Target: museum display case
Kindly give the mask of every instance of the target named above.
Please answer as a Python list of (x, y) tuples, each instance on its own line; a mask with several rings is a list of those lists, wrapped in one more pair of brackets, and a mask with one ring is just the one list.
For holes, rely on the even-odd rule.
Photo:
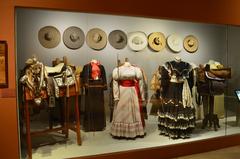
[(29, 156), (33, 158), (62, 158), (81, 157), (124, 152), (147, 149), (163, 148), (167, 146), (190, 144), (196, 141), (206, 141), (214, 138), (236, 134), (240, 133), (239, 120), (240, 113), (239, 104), (235, 91), (239, 87), (238, 52), (239, 48), (240, 30), (237, 26), (201, 23), (141, 17), (48, 10), (24, 8), (17, 8), (15, 13), (16, 19), (16, 75), (18, 92), (19, 126), (19, 132), (22, 158)]

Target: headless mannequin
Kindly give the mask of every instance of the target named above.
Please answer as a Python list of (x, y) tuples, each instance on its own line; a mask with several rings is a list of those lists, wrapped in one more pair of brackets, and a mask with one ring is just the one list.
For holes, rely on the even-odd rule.
[(96, 64), (97, 63), (99, 62), (95, 59), (92, 59), (91, 62)]
[(175, 56), (174, 59), (176, 62), (181, 62), (181, 58), (179, 56)]
[(124, 66), (128, 67), (132, 65), (131, 64), (128, 59), (129, 58), (125, 58), (125, 61), (123, 65)]

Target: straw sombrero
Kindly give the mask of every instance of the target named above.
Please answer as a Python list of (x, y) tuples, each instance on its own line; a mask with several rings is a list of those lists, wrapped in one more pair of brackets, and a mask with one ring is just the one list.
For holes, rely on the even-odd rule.
[(164, 34), (160, 32), (154, 32), (150, 34), (148, 38), (148, 43), (150, 48), (155, 51), (158, 52), (165, 48), (166, 44), (166, 40)]
[(77, 49), (81, 47), (84, 43), (85, 37), (84, 33), (80, 28), (73, 26), (72, 26), (68, 28), (64, 31), (63, 36), (63, 41), (66, 47), (67, 47), (71, 49)]
[(41, 28), (38, 33), (38, 38), (41, 45), (46, 48), (52, 48), (57, 47), (60, 42), (60, 38), (61, 40), (60, 35), (61, 37), (60, 33), (57, 28), (56, 28), (52, 26), (46, 26), (42, 28)]
[(102, 50), (104, 47), (105, 49), (105, 47), (107, 43), (107, 37), (106, 33), (102, 30), (98, 28), (94, 28), (90, 30), (89, 30), (87, 34), (86, 39), (87, 45), (91, 48), (95, 50)]
[(195, 36), (191, 35), (187, 36), (186, 36), (184, 40), (184, 47), (187, 52), (192, 53), (196, 52), (198, 49), (199, 44), (197, 38)]

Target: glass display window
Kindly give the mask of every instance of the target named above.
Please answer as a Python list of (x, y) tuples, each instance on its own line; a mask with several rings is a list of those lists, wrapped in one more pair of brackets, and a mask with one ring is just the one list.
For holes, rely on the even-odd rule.
[[(238, 42), (240, 31), (238, 27), (233, 26), (187, 22), (140, 17), (138, 17), (46, 10), (17, 8), (16, 13), (16, 38), (17, 62), (18, 96), (21, 150), (23, 158), (31, 154), (33, 158), (64, 158), (88, 156), (158, 147), (191, 142), (239, 133), (239, 102), (234, 91), (239, 88), (238, 53), (239, 47)], [(46, 129), (43, 133), (38, 133)]]

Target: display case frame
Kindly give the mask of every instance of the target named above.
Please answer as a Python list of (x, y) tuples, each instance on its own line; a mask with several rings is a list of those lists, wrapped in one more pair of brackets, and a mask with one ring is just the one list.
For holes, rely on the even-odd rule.
[[(167, 148), (171, 149), (172, 147), (173, 146), (180, 145), (182, 144), (177, 144), (171, 143), (171, 145), (161, 146), (158, 145), (157, 147), (145, 148), (143, 147), (138, 149), (132, 150), (131, 147), (128, 151), (127, 149), (123, 150), (119, 150), (120, 152), (113, 151), (107, 152), (109, 151), (103, 151), (97, 155), (96, 155), (86, 156), (86, 157), (90, 158), (97, 156), (104, 156), (102, 157), (110, 156), (119, 155), (123, 153), (123, 156), (125, 153), (129, 153), (133, 155), (139, 155), (139, 152), (146, 151), (153, 149), (155, 150), (159, 150), (163, 148)], [(182, 143), (184, 146), (188, 147), (186, 144), (194, 145), (195, 143), (197, 145), (202, 143), (202, 141), (187, 141), (187, 143)], [(86, 57), (90, 56), (91, 59), (91, 56), (95, 56), (95, 54), (89, 54), (85, 55), (82, 53), (81, 52), (81, 57)], [(88, 14), (89, 18), (91, 13), (74, 13), (77, 14), (81, 14), (82, 17), (83, 15), (84, 14)], [(105, 53), (103, 53), (98, 56), (99, 57), (105, 57), (103, 56), (107, 54)], [(223, 37), (225, 36), (225, 30), (226, 26), (224, 26), (224, 32), (222, 33)], [(100, 14), (95, 14), (93, 15), (98, 17), (103, 16)], [(131, 63), (132, 61), (136, 62), (132, 57), (132, 59), (130, 58)], [(106, 59), (105, 62), (108, 63), (110, 59)], [(88, 61), (83, 61), (83, 62), (77, 61), (82, 64), (84, 62), (84, 63)], [(222, 135), (219, 139), (223, 137), (225, 134), (224, 132)], [(225, 39), (226, 38), (222, 38), (224, 42), (224, 46), (225, 44)], [(71, 14), (71, 12), (67, 12), (64, 14)], [(184, 154), (186, 152), (179, 152), (180, 154)], [(87, 29), (85, 27), (85, 31), (88, 30), (89, 29), (87, 26)], [(22, 44), (21, 47), (22, 48), (26, 45)], [(81, 157), (78, 158), (85, 158), (85, 155)], [(23, 64), (24, 60), (18, 62), (18, 63), (22, 62)], [(23, 52), (19, 50), (18, 50), (19, 53)], [(51, 50), (46, 50), (42, 52), (49, 51)], [(88, 45), (84, 45), (86, 49), (87, 46)], [(105, 49), (112, 49), (109, 47)], [(115, 61), (119, 60), (118, 57)], [(83, 52), (88, 52), (89, 50), (85, 51)], [(58, 51), (59, 54), (62, 51)], [(154, 56), (157, 56), (157, 54), (154, 54)], [(104, 16), (110, 16), (108, 15), (103, 15)], [(204, 139), (203, 141), (205, 142), (206, 140)], [(111, 16), (116, 16), (114, 15), (110, 15)], [(51, 12), (53, 11), (49, 11), (47, 12)], [(88, 18), (88, 22), (90, 21)], [(184, 22), (180, 22), (180, 23), (184, 23)], [(140, 19), (139, 17), (136, 18)], [(141, 53), (140, 55), (137, 56), (141, 56)], [(21, 22), (23, 21), (21, 20), (20, 20)], [(186, 23), (190, 23), (188, 22), (186, 22)], [(94, 23), (93, 23), (93, 24), (97, 25)], [(203, 42), (203, 40), (200, 41)], [(146, 49), (146, 50), (150, 51), (147, 49)], [(159, 56), (161, 56), (160, 53)], [(203, 60), (206, 61), (206, 60), (207, 59)], [(152, 71), (153, 70), (149, 71), (152, 72)], [(202, 42), (201, 45), (203, 44)], [(226, 49), (221, 49), (224, 50)], [(27, 51), (30, 52), (32, 51)], [(106, 51), (109, 52), (111, 51)], [(22, 53), (21, 56), (23, 55)], [(190, 54), (185, 54), (188, 55)], [(210, 140), (212, 139), (211, 137)], [(57, 12), (59, 12), (58, 10)], [(27, 15), (29, 15), (28, 13)], [(50, 15), (49, 13), (48, 15)], [(28, 17), (27, 19), (29, 19)], [(204, 23), (203, 25), (205, 25)], [(105, 51), (104, 49), (103, 51)], [(210, 50), (209, 52), (211, 52)], [(80, 55), (79, 53), (78, 55)], [(224, 53), (223, 55), (225, 55)], [(44, 55), (42, 56), (44, 57)], [(122, 56), (121, 58), (123, 58)], [(42, 59), (44, 60), (44, 58)], [(157, 62), (159, 62), (158, 60)], [(182, 149), (181, 151), (183, 151)], [(28, 56), (29, 58), (29, 55)], [(18, 59), (19, 61), (19, 58)], [(117, 145), (117, 142), (116, 143)]]
[(8, 86), (8, 48), (7, 41), (0, 41), (0, 88), (7, 88)]
[[(94, 0), (90, 2), (86, 1), (81, 1), (81, 2), (74, 0), (64, 0), (60, 2), (56, 0), (36, 2), (35, 0), (26, 0), (6, 1), (2, 0), (0, 3), (0, 7), (2, 11), (1, 17), (0, 30), (1, 37), (8, 40), (9, 44), (9, 79), (14, 79), (16, 68), (14, 67), (16, 58), (14, 29), (15, 23), (15, 10), (17, 7), (34, 8), (48, 9), (69, 11), (73, 11), (97, 13), (121, 15), (140, 16), (161, 18), (168, 19), (174, 19), (208, 23), (221, 24), (240, 25), (239, 17), (240, 15), (239, 9), (240, 1), (229, 1), (226, 5), (226, 2), (214, 0), (210, 2), (201, 1), (197, 1), (193, 4), (190, 0), (184, 1), (176, 1), (174, 4), (169, 1), (150, 1), (149, 3), (136, 1), (131, 1), (123, 3), (120, 1), (114, 1), (108, 0), (99, 2)], [(16, 80), (9, 80), (9, 88), (1, 90), (1, 97), (0, 101), (1, 107), (1, 125), (5, 125), (5, 129), (1, 130), (1, 137), (3, 145), (5, 145), (2, 149), (1, 153), (3, 158), (20, 158), (19, 142), (18, 137), (17, 109), (16, 100), (17, 102), (16, 93)], [(215, 148), (211, 147), (211, 142), (205, 142), (204, 149), (203, 151), (207, 151), (218, 148), (221, 148), (221, 145), (228, 146), (240, 144), (240, 135), (235, 135), (233, 136), (225, 136), (217, 139), (218, 141)], [(187, 154), (191, 154), (195, 152), (187, 151), (190, 149), (180, 149), (187, 152)], [(159, 151), (163, 157), (168, 151)], [(161, 12), (156, 12), (159, 8), (162, 5)], [(232, 144), (225, 144), (229, 141)], [(155, 156), (155, 158), (160, 158), (160, 156)], [(10, 124), (6, 125), (7, 120)], [(173, 151), (168, 152), (173, 154)], [(95, 5), (94, 3), (98, 4), (100, 5)], [(6, 116), (6, 111), (8, 115)], [(121, 157), (119, 153), (119, 158)], [(167, 150), (162, 148), (160, 149)]]

